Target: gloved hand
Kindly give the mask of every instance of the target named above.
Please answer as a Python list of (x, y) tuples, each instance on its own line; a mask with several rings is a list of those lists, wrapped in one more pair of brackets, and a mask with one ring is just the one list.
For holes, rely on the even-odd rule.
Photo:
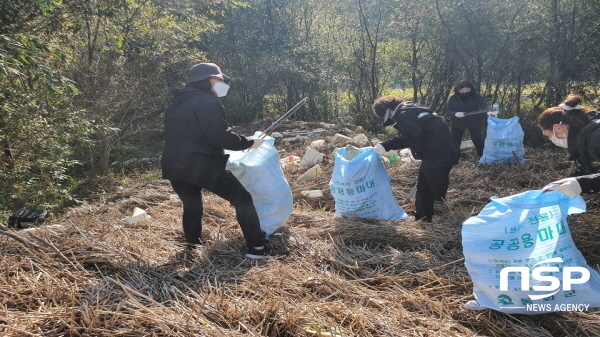
[(455, 115), (455, 117), (459, 118), (463, 118), (465, 117), (465, 113), (463, 112), (456, 112)]
[(500, 111), (491, 111), (487, 112), (487, 115), (493, 117), (497, 117), (497, 116), (499, 112)]
[(383, 146), (379, 143), (373, 148), (373, 150), (374, 152), (378, 154), (382, 155), (386, 152), (387, 152)]
[(254, 142), (252, 146), (251, 147), (252, 149), (256, 149), (257, 148), (261, 145), (263, 144), (264, 140), (265, 139), (253, 139)]
[(575, 196), (581, 194), (582, 189), (579, 183), (576, 178), (567, 178), (559, 180), (548, 185), (545, 191), (557, 191), (561, 192), (570, 197)]

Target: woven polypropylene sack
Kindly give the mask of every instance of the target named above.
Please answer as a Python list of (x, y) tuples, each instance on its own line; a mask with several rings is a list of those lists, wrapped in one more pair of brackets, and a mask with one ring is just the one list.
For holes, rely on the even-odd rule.
[(484, 146), (483, 155), (478, 162), (489, 165), (522, 162), (529, 161), (524, 158), (525, 152), (523, 144), (524, 133), (522, 128), (519, 123), (519, 117), (516, 116), (509, 119), (502, 119), (490, 116), (487, 120), (487, 130)]
[[(568, 197), (559, 192), (553, 191), (535, 190), (502, 198), (494, 197), (478, 215), (470, 218), (462, 224), (462, 241), (466, 267), (473, 282), (473, 291), (476, 301), (475, 305), (481, 308), (488, 308), (511, 314), (538, 314), (556, 311), (565, 311), (575, 306), (579, 309), (600, 307), (600, 277), (596, 271), (588, 266), (586, 261), (572, 239), (567, 220), (568, 215), (585, 212), (586, 206), (581, 196)], [(589, 280), (581, 284), (573, 284), (567, 290), (564, 283), (566, 267), (578, 269), (583, 268), (589, 272)], [(574, 273), (566, 278), (584, 280), (583, 273)], [(508, 272), (508, 268), (520, 267), (521, 271)], [(542, 279), (546, 276), (553, 276), (555, 284), (550, 278)], [(548, 272), (542, 272), (544, 268), (553, 268)], [(537, 271), (542, 277), (534, 276)], [(504, 278), (504, 287), (500, 282)]]
[(293, 197), (291, 189), (279, 163), (279, 153), (275, 147), (273, 138), (267, 137), (262, 145), (258, 148), (245, 151), (226, 151), (230, 156), (226, 168), (230, 170), (251, 195), (260, 221), (261, 229), (266, 232), (267, 238), (285, 223), (293, 211)]
[(398, 204), (392, 192), (390, 183), (391, 179), (383, 163), (380, 155), (374, 152), (372, 147), (358, 149), (361, 153), (351, 160), (345, 159), (346, 148), (339, 148), (335, 154), (335, 164), (329, 186), (335, 201), (335, 218), (357, 218), (373, 220), (396, 220), (410, 217)]

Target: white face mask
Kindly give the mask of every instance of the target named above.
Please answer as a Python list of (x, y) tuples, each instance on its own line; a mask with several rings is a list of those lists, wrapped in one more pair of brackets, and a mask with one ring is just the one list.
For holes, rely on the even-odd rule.
[(223, 82), (218, 82), (214, 84), (213, 89), (217, 96), (218, 97), (222, 97), (227, 95), (229, 89), (229, 85)]
[(554, 128), (553, 129), (553, 136), (549, 137), (549, 140), (557, 146), (564, 148), (568, 148), (568, 143), (567, 138), (558, 138), (555, 133)]

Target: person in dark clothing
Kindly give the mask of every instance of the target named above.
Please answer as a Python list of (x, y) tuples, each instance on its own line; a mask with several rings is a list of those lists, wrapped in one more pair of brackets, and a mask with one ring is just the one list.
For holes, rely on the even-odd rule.
[(460, 155), (460, 150), (458, 145), (454, 140), (448, 128), (440, 116), (432, 112), (429, 108), (392, 96), (386, 96), (376, 99), (372, 106), (373, 112), (379, 117), (383, 119), (383, 126), (393, 125), (401, 133), (391, 140), (378, 144), (374, 148), (374, 152), (382, 154), (390, 150), (409, 148), (415, 158), (421, 160), (417, 184), (417, 189), (415, 205), (416, 209), (415, 216), (416, 220), (422, 220), (426, 222), (432, 222), (434, 211), (434, 201), (444, 201), (449, 185), (449, 174), (452, 167), (458, 163)]
[(485, 119), (488, 115), (482, 113), (471, 115), (467, 114), (471, 112), (490, 109), (483, 96), (476, 91), (474, 85), (467, 81), (461, 81), (454, 88), (454, 94), (449, 98), (444, 110), (445, 115), (449, 117), (451, 121), (451, 132), (455, 140), (460, 146), (465, 130), (467, 128), (477, 152), (478, 157), (483, 156), (484, 142), (482, 135), (482, 130), (484, 126)]
[(575, 161), (576, 168), (569, 176), (576, 176), (587, 175), (600, 172), (600, 113), (589, 107), (581, 106), (581, 97), (577, 95), (569, 95), (559, 106), (547, 109), (540, 114), (537, 118), (537, 123), (546, 137), (556, 145), (560, 147), (567, 148), (571, 160)]
[(559, 106), (547, 109), (538, 116), (537, 123), (546, 137), (556, 145), (567, 149), (571, 160), (575, 161), (575, 170), (571, 172), (570, 177), (552, 183), (548, 190), (557, 190), (571, 196), (583, 193), (592, 193), (598, 191), (600, 184), (600, 141), (600, 113), (592, 108), (581, 105), (581, 96), (571, 94)]
[(217, 99), (227, 94), (229, 88), (230, 78), (222, 73), (220, 68), (215, 63), (200, 63), (191, 68), (189, 81), (184, 88), (172, 90), (174, 96), (165, 114), (165, 143), (161, 163), (163, 178), (168, 179), (183, 204), (183, 230), (189, 249), (202, 243), (201, 238), (203, 209), (202, 194), (203, 189), (210, 191), (230, 202), (236, 211), (236, 217), (246, 241), (248, 252), (245, 256), (252, 259), (258, 259), (271, 255), (275, 252), (266, 244), (264, 232), (261, 231), (259, 219), (250, 194), (230, 171), (226, 170), (228, 155), (224, 155), (224, 149), (236, 151), (259, 147), (263, 143), (262, 139), (248, 139), (232, 132), (225, 118), (224, 108)]

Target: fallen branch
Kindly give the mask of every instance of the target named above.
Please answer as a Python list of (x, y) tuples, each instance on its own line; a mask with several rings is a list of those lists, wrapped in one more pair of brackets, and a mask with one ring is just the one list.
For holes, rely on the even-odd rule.
[(6, 235), (7, 236), (21, 243), (26, 246), (40, 249), (40, 246), (30, 241), (8, 231), (3, 229), (0, 229), (0, 234)]

